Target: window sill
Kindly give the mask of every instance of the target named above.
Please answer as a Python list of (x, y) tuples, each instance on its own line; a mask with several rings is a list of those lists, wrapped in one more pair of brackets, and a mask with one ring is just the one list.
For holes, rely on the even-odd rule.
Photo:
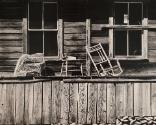
[(148, 58), (146, 58), (139, 56), (128, 57), (118, 56), (113, 57), (118, 60), (133, 60), (131, 61), (135, 60), (135, 61), (139, 60), (137, 61), (142, 60), (140, 61), (144, 60), (148, 61)]

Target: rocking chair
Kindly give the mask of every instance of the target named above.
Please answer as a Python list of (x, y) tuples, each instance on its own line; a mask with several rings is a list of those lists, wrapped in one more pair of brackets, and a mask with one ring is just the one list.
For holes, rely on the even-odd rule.
[(89, 57), (95, 68), (98, 74), (98, 76), (119, 76), (123, 71), (118, 60), (114, 59), (109, 59), (105, 51), (100, 43), (99, 44), (89, 47), (86, 46), (86, 50), (88, 55), (89, 55)]

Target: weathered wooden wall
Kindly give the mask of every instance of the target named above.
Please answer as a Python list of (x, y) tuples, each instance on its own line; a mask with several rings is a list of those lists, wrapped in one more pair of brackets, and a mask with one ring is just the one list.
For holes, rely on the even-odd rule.
[(13, 71), (16, 64), (17, 59), (18, 59), (23, 52), (23, 45), (22, 38), (23, 40), (22, 23), (22, 19), (0, 19), (0, 70), (1, 72), (6, 71)]
[(147, 80), (143, 79), (142, 80), (136, 79), (131, 80), (129, 79), (70, 79), (63, 81), (55, 79), (51, 80), (37, 80), (33, 81), (29, 80), (0, 80), (0, 124), (50, 124), (60, 124), (58, 123), (67, 124), (71, 123), (86, 124), (106, 124), (104, 123), (115, 124), (116, 117), (128, 115), (131, 116), (156, 116), (156, 94), (155, 90), (156, 86), (156, 79), (151, 79)]

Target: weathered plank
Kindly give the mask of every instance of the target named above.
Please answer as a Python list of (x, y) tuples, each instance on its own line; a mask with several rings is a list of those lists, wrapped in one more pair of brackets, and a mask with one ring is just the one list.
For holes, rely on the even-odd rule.
[(22, 35), (20, 34), (1, 34), (0, 36), (0, 40), (5, 40), (3, 39), (8, 40), (22, 40)]
[(88, 106), (87, 113), (87, 124), (96, 124), (96, 114), (97, 110), (96, 112), (97, 106), (96, 108), (97, 104), (97, 96), (98, 98), (97, 94), (97, 90), (98, 90), (96, 82), (95, 84), (93, 83), (88, 83), (88, 104), (87, 108)]
[(61, 104), (61, 124), (65, 124), (68, 125), (69, 117), (69, 84), (64, 84), (62, 80), (61, 82), (62, 89)]
[(84, 83), (79, 83), (79, 94), (78, 109), (78, 123), (81, 124), (85, 124), (87, 121), (87, 115), (86, 117), (87, 111), (87, 83), (83, 84)]
[(151, 62), (156, 62), (156, 50), (148, 50), (148, 55), (150, 63)]
[(64, 34), (64, 39), (67, 40), (71, 40), (69, 39), (74, 40), (82, 40), (86, 39), (86, 34)]
[(25, 104), (24, 119), (24, 124), (32, 124), (33, 122), (33, 116), (32, 118), (33, 114), (33, 100), (34, 96), (33, 91), (33, 84), (25, 84), (25, 102), (24, 100)]
[(6, 117), (6, 123), (4, 124), (15, 124), (15, 89), (14, 84), (7, 84), (6, 87), (6, 114), (5, 119)]
[(6, 124), (6, 107), (7, 109), (6, 104), (6, 93), (7, 95), (6, 90), (6, 84), (0, 84), (0, 124)]
[(22, 54), (23, 53), (0, 53), (0, 58), (2, 59), (6, 58), (5, 59), (11, 58), (9, 59), (15, 59), (19, 58)]
[(142, 83), (134, 83), (134, 115), (139, 116), (150, 116), (151, 114), (151, 107), (150, 103), (151, 105), (150, 94), (150, 84), (148, 83), (140, 84)]
[(98, 85), (98, 89), (97, 104), (97, 123), (102, 124), (106, 124), (106, 84), (100, 83)]
[(151, 83), (151, 115), (155, 116), (156, 114), (156, 90), (155, 92), (156, 88), (156, 84), (155, 83)]
[(32, 115), (33, 120), (33, 124), (41, 124), (41, 122), (42, 116), (41, 118), (42, 114), (42, 82), (35, 84), (34, 85), (34, 89), (33, 94), (34, 92), (33, 105), (33, 117)]
[(42, 119), (42, 124), (51, 124), (52, 109), (52, 82), (50, 81), (46, 82), (43, 82), (43, 103), (42, 110), (43, 108)]
[(10, 29), (12, 28), (0, 28), (0, 34), (9, 33), (15, 34), (18, 33), (22, 33), (22, 30), (20, 29), (14, 28)]
[(83, 46), (73, 46), (75, 47), (71, 46), (66, 47), (68, 46), (64, 46), (64, 52), (85, 52), (85, 47)]
[(71, 28), (64, 28), (64, 33), (80, 33), (83, 34), (81, 33), (86, 33), (86, 28), (84, 27), (75, 27), (77, 28), (73, 27), (69, 27)]
[(5, 52), (16, 53), (16, 52), (19, 53), (23, 52), (23, 48), (21, 47), (0, 47), (0, 53), (3, 52)]
[(16, 124), (20, 124), (19, 125), (24, 123), (24, 84), (15, 84), (17, 85), (13, 85), (15, 86), (16, 94), (16, 113), (15, 111), (16, 115), (15, 113), (16, 119)]
[(109, 44), (109, 38), (107, 37), (92, 37), (91, 39), (91, 43), (98, 44), (98, 43), (105, 44)]
[(52, 81), (52, 115), (51, 120), (52, 124), (61, 123), (61, 101), (62, 89), (60, 81)]
[(4, 41), (0, 40), (0, 46), (3, 47), (22, 47), (22, 41), (14, 40), (2, 40)]
[(67, 46), (85, 46), (86, 44), (86, 40), (75, 40), (77, 41), (73, 40), (64, 40), (64, 45)]
[(69, 96), (70, 100), (69, 104), (70, 106), (69, 121), (70, 125), (72, 123), (78, 123), (78, 83), (70, 83), (70, 95)]
[(115, 123), (116, 116), (115, 111), (116, 113), (115, 102), (116, 104), (115, 99), (115, 84), (113, 83), (107, 83), (107, 123), (108, 123), (110, 124)]
[(134, 112), (133, 113), (134, 109), (133, 105), (134, 103), (134, 84), (132, 83), (126, 83), (127, 85), (127, 107), (126, 108), (127, 112), (126, 110), (126, 115), (131, 116), (133, 116)]
[(64, 26), (65, 28), (69, 27), (67, 28), (72, 27), (72, 28), (75, 27), (85, 27), (85, 22), (64, 22)]

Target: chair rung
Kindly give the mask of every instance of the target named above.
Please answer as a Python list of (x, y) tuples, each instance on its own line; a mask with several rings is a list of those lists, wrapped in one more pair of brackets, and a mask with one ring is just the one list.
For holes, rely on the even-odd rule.
[(95, 64), (98, 65), (103, 63), (108, 62), (108, 60), (104, 60), (106, 61), (102, 61)]

